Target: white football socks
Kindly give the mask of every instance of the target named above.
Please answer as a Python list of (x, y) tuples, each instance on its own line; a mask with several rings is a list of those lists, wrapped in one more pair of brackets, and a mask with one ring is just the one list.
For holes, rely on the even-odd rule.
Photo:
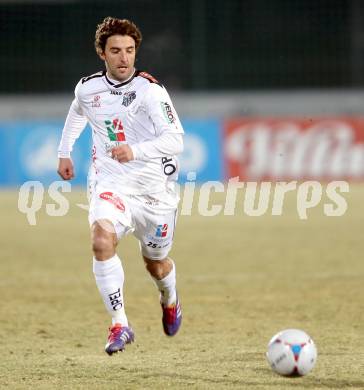
[(171, 305), (175, 303), (176, 301), (176, 271), (174, 262), (172, 260), (172, 268), (169, 274), (162, 279), (159, 280), (153, 277), (152, 278), (161, 294), (161, 303), (164, 305)]
[(98, 261), (94, 256), (93, 261), (93, 270), (97, 286), (102, 297), (107, 310), (112, 317), (112, 324), (119, 323), (123, 326), (128, 326), (128, 321), (125, 312), (123, 296), (124, 273), (121, 262), (117, 254), (116, 253), (113, 257), (105, 261)]

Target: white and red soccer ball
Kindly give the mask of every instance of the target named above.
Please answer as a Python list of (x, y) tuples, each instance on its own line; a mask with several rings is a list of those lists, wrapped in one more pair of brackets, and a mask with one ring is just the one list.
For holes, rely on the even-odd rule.
[(307, 374), (314, 368), (317, 358), (317, 352), (316, 347), (312, 339), (304, 331), (295, 329), (288, 329), (275, 334), (268, 344), (267, 359), (273, 370), (280, 375), (289, 376), (302, 376)]

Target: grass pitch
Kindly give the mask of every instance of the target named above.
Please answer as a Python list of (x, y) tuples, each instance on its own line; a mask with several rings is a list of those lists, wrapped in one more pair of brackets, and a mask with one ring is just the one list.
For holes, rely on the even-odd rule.
[[(237, 209), (235, 216), (202, 217), (195, 211), (192, 216), (180, 216), (172, 256), (177, 263), (178, 285), (184, 317), (181, 331), (175, 338), (168, 338), (162, 333), (161, 316), (157, 291), (144, 269), (135, 238), (129, 237), (120, 243), (118, 252), (123, 261), (126, 276), (125, 295), (127, 314), (136, 334), (136, 341), (123, 353), (109, 357), (103, 352), (109, 320), (95, 285), (92, 270), (87, 213), (76, 206), (77, 202), (86, 203), (83, 193), (66, 194), (71, 203), (69, 214), (63, 217), (50, 217), (45, 212), (45, 204), (37, 217), (37, 226), (29, 226), (25, 216), (17, 210), (17, 191), (0, 193), (1, 230), (0, 295), (0, 388), (17, 389), (162, 389), (166, 388), (223, 389), (340, 389), (345, 388), (364, 389), (364, 264), (363, 260), (364, 186), (351, 185), (350, 193), (345, 194), (349, 207), (343, 217), (325, 217), (321, 205), (310, 211), (308, 220), (299, 220), (293, 195), (285, 206), (283, 216), (249, 217)], [(273, 373), (265, 360), (266, 346), (271, 336), (280, 330), (293, 327), (303, 329), (311, 335), (318, 347), (318, 363), (308, 376), (300, 378), (283, 378)]]

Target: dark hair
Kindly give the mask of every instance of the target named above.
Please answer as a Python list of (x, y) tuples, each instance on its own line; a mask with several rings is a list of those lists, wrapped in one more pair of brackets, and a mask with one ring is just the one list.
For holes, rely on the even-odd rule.
[(126, 35), (134, 38), (136, 50), (138, 50), (142, 40), (142, 35), (140, 31), (136, 25), (132, 22), (127, 19), (119, 19), (111, 17), (106, 17), (101, 24), (98, 25), (95, 35), (95, 48), (97, 53), (100, 54), (104, 52), (107, 40), (110, 36), (115, 35)]

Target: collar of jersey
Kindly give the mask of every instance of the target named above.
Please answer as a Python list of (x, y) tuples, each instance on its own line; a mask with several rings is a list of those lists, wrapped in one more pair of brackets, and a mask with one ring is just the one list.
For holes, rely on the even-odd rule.
[(136, 68), (132, 76), (127, 80), (121, 83), (116, 83), (112, 80), (111, 80), (107, 77), (106, 70), (103, 71), (104, 77), (108, 84), (115, 88), (118, 88), (128, 84), (129, 83), (130, 83), (137, 74), (137, 71)]

